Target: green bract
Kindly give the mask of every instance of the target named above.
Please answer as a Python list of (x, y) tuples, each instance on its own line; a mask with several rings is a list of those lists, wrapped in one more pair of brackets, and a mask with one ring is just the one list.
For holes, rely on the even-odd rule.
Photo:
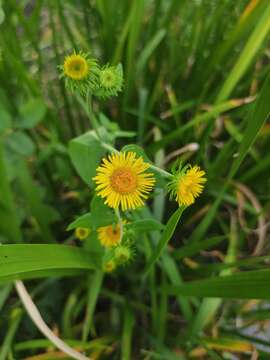
[(123, 65), (119, 64), (116, 66), (111, 66), (107, 65), (102, 68), (99, 73), (99, 87), (95, 93), (96, 96), (103, 98), (108, 98), (114, 96), (115, 96), (122, 90), (123, 84), (123, 73), (122, 66)]
[(118, 265), (124, 265), (131, 261), (134, 255), (134, 251), (133, 247), (127, 244), (121, 244), (114, 248), (114, 256), (115, 260)]

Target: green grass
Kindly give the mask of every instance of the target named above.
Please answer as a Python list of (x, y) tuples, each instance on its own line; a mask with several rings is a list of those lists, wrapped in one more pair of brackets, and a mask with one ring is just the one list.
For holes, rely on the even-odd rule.
[[(251, 357), (250, 349), (255, 346), (261, 359), (270, 358), (270, 345), (261, 334), (252, 333), (252, 324), (263, 327), (268, 322), (269, 252), (270, 167), (269, 122), (270, 67), (268, 46), (270, 37), (270, 6), (268, 0), (156, 0), (98, 0), (0, 1), (0, 242), (0, 359), (52, 359), (51, 350), (60, 353), (37, 329), (26, 313), (13, 287), (13, 280), (24, 279), (31, 295), (47, 324), (71, 346), (97, 359), (189, 359), (193, 351), (201, 351), (203, 359), (222, 359), (229, 352), (247, 360)], [(127, 229), (136, 239), (136, 253), (130, 263), (111, 274), (102, 273), (103, 251), (97, 239), (96, 228), (114, 222), (117, 216), (95, 196), (93, 178), (100, 160), (108, 150), (108, 143), (115, 148), (138, 152), (150, 163), (157, 179), (157, 187), (144, 209), (129, 213)], [(67, 90), (57, 67), (73, 49), (89, 52), (102, 63), (123, 64), (124, 88), (118, 96), (108, 100), (92, 99), (92, 109), (86, 106), (83, 98)], [(203, 167), (208, 179), (205, 190), (195, 204), (182, 211), (167, 195), (164, 176), (156, 167), (161, 167), (169, 173), (176, 158)], [(74, 238), (73, 229), (77, 226), (92, 228), (89, 237), (81, 242)], [(263, 244), (260, 253), (253, 252), (259, 240)], [(184, 146), (196, 143), (193, 147), (183, 152)], [(101, 133), (101, 142), (94, 131)]]

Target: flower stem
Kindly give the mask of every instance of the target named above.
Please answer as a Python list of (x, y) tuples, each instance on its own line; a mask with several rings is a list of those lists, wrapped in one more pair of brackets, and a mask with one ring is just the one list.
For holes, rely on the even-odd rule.
[(92, 126), (95, 131), (98, 138), (100, 140), (101, 138), (99, 130), (99, 125), (96, 117), (93, 111), (92, 104), (92, 97), (90, 92), (88, 91), (86, 96), (87, 110), (87, 114), (90, 121), (91, 126)]
[(121, 243), (123, 235), (123, 223), (119, 209), (117, 209), (119, 208), (115, 209), (115, 213), (118, 219), (118, 221), (120, 229), (120, 238), (119, 243)]
[(173, 176), (173, 175), (165, 170), (158, 167), (154, 165), (150, 164), (150, 168), (153, 170), (158, 172), (163, 176), (167, 178), (172, 178)]

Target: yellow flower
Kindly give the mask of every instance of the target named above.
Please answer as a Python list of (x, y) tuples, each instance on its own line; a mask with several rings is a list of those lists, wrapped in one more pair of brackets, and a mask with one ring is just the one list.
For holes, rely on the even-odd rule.
[(104, 158), (103, 160), (103, 164), (97, 168), (97, 175), (92, 179), (97, 183), (96, 191), (99, 196), (106, 199), (104, 203), (113, 208), (118, 208), (120, 204), (123, 211), (136, 208), (144, 205), (144, 200), (147, 199), (149, 193), (152, 189), (155, 183), (154, 174), (146, 172), (150, 165), (144, 161), (142, 157), (136, 158), (136, 153), (132, 152), (119, 152), (121, 153), (109, 155), (108, 159)]
[(120, 238), (120, 225), (118, 224), (116, 225), (110, 225), (98, 228), (97, 230), (98, 234), (98, 238), (101, 244), (105, 247), (112, 247), (116, 245), (119, 242)]
[(169, 189), (174, 197), (175, 196), (177, 201), (180, 206), (188, 206), (194, 203), (196, 198), (202, 193), (204, 187), (204, 183), (208, 180), (204, 177), (205, 173), (202, 169), (201, 171), (199, 166), (189, 167), (191, 166), (186, 166), (175, 175), (174, 174), (174, 178), (169, 184)]
[(114, 260), (110, 260), (106, 262), (103, 265), (103, 271), (109, 273), (113, 272), (116, 268), (116, 264)]
[(75, 229), (75, 237), (81, 240), (83, 240), (87, 238), (90, 233), (90, 230), (87, 228), (79, 227)]
[(80, 80), (85, 79), (88, 75), (89, 69), (89, 65), (86, 58), (80, 54), (79, 54), (73, 53), (75, 54), (70, 55), (65, 58), (64, 65), (64, 74), (74, 80)]
[(99, 88), (99, 76), (100, 70), (98, 65), (96, 59), (90, 57), (90, 55), (81, 51), (78, 53), (74, 52), (74, 53), (67, 56), (66, 57), (63, 64), (59, 65), (60, 73), (60, 78), (64, 78), (66, 88), (73, 92), (77, 91), (83, 95), (86, 95), (88, 92), (93, 93)]

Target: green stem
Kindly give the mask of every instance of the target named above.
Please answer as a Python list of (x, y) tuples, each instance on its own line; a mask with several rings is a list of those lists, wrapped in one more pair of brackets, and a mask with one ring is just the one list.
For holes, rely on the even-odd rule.
[(158, 167), (154, 165), (150, 164), (150, 168), (153, 170), (158, 172), (163, 176), (167, 178), (172, 178), (173, 176), (173, 175), (165, 170)]
[[(86, 98), (87, 108), (87, 112), (90, 122), (90, 123), (95, 131), (97, 138), (100, 142), (100, 145), (105, 149), (113, 153), (115, 153), (119, 154), (120, 152), (111, 145), (107, 143), (101, 141), (101, 136), (100, 136), (98, 123), (92, 108), (91, 100), (91, 96), (90, 92), (87, 92)], [(156, 166), (152, 164), (150, 164), (150, 169), (151, 169), (161, 174), (163, 177), (167, 178), (171, 178), (174, 176), (168, 172), (167, 171)]]
[(123, 235), (123, 223), (119, 209), (117, 209), (119, 208), (115, 209), (115, 213), (118, 219), (118, 221), (120, 228), (120, 238), (119, 243), (121, 243)]
[(99, 130), (99, 125), (95, 115), (93, 111), (92, 104), (92, 98), (90, 92), (88, 91), (86, 96), (87, 110), (87, 114), (91, 125), (95, 131), (98, 138), (100, 140), (101, 138)]

